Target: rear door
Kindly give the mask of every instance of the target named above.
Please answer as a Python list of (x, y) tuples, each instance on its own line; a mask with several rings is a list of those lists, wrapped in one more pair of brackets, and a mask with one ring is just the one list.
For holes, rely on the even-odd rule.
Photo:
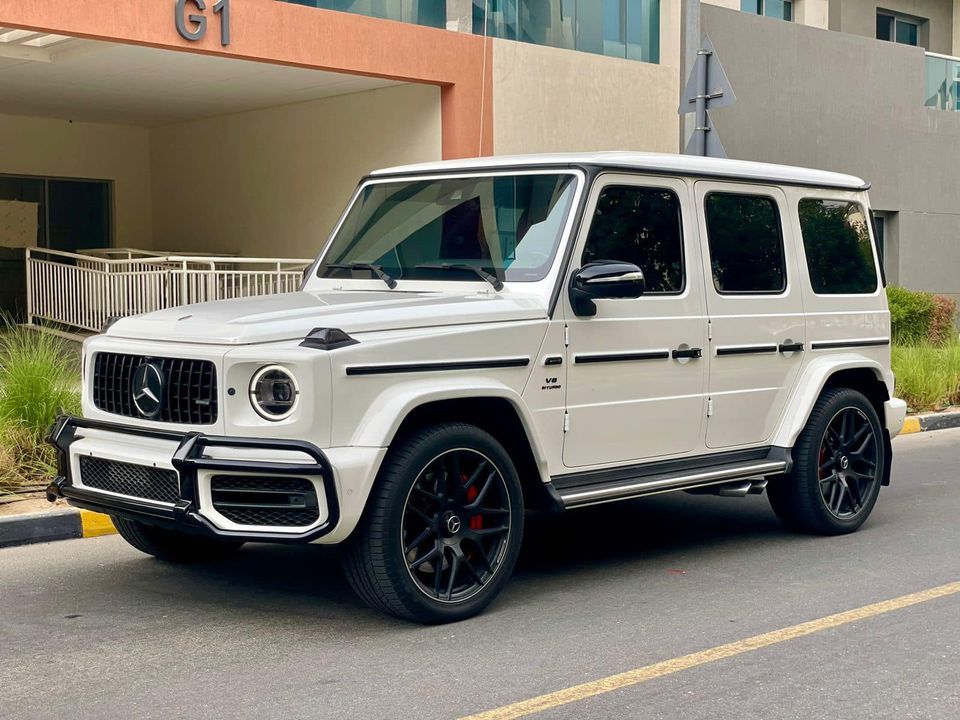
[(706, 446), (713, 449), (762, 444), (771, 438), (800, 370), (806, 338), (804, 309), (798, 271), (797, 252), (786, 197), (778, 187), (702, 181), (695, 184), (703, 248), (710, 344)]

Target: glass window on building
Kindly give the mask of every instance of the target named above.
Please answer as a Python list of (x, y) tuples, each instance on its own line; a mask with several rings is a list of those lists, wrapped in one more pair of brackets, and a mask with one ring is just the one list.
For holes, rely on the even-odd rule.
[(760, 15), (788, 21), (793, 21), (793, 0), (741, 0), (741, 10), (748, 13)]
[(918, 19), (908, 18), (882, 11), (877, 11), (877, 39), (915, 46), (919, 46), (919, 28), (922, 21)]
[(288, 2), (324, 9), (359, 14), (367, 16), (406, 22), (439, 28), (446, 27), (446, 0), (284, 0)]
[(473, 29), (475, 34), (485, 34), (489, 36), (655, 63), (659, 62), (660, 48), (660, 0), (473, 0)]

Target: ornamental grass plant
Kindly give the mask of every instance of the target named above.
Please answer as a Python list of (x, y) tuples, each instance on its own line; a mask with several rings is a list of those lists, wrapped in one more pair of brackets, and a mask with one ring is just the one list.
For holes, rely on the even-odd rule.
[(44, 435), (60, 410), (79, 414), (80, 406), (80, 377), (79, 354), (75, 345), (52, 334), (12, 324), (7, 322), (0, 335), (0, 492), (13, 492), (23, 487), (42, 484), (55, 471), (55, 453), (44, 441)]

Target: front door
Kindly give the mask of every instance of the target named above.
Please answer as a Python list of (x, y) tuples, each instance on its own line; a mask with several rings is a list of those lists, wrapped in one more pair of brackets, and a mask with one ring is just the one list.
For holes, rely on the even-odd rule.
[(764, 443), (770, 439), (795, 383), (801, 365), (806, 337), (804, 309), (796, 271), (798, 259), (784, 193), (779, 188), (703, 181), (696, 184), (696, 195), (701, 217), (701, 235), (705, 238), (703, 260), (708, 314), (710, 319), (709, 398), (706, 444), (709, 448), (724, 448)]
[(689, 356), (706, 347), (706, 322), (702, 283), (699, 276), (700, 253), (687, 185), (682, 180), (609, 174), (600, 177), (592, 189), (583, 230), (574, 249), (571, 273), (586, 263), (605, 259), (635, 263), (646, 275), (646, 291), (640, 298), (597, 300), (595, 317), (575, 316), (566, 291), (563, 295), (565, 317), (568, 326), (567, 371), (568, 427), (564, 437), (563, 460), (567, 468), (626, 462), (691, 452), (701, 446), (702, 419), (705, 413), (706, 360)]

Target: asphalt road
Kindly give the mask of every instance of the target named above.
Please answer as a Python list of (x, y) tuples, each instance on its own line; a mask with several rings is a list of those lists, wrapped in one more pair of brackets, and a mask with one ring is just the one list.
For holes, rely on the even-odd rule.
[[(424, 628), (383, 617), (362, 605), (352, 594), (331, 551), (320, 548), (248, 546), (226, 564), (176, 568), (139, 554), (114, 536), (0, 550), (0, 719), (70, 718), (456, 718), (891, 598), (960, 581), (960, 429), (908, 436), (895, 441), (894, 485), (884, 489), (871, 520), (855, 535), (829, 539), (791, 535), (778, 524), (763, 497), (736, 499), (674, 495), (579, 511), (532, 523), (515, 580), (495, 605), (479, 618), (451, 626)], [(549, 709), (535, 718), (892, 718), (960, 718), (960, 592)]]

